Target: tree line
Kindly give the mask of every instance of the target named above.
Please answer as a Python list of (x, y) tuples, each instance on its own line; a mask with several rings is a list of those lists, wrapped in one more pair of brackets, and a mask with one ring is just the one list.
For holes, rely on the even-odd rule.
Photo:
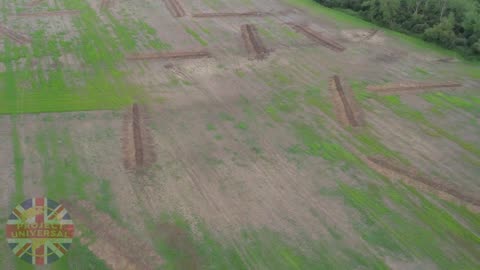
[(360, 16), (369, 21), (388, 28), (402, 32), (415, 35), (425, 40), (433, 42), (449, 49), (454, 49), (462, 53), (470, 58), (480, 59), (480, 0), (314, 0), (325, 6), (342, 9)]

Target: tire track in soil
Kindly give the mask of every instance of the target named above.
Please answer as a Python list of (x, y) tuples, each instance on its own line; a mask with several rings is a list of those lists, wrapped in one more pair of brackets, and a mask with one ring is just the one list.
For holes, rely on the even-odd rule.
[(366, 36), (361, 40), (363, 41), (367, 41), (373, 38), (379, 31), (378, 29), (373, 29), (371, 30), (370, 30)]
[(0, 34), (2, 34), (6, 36), (13, 41), (19, 44), (23, 45), (29, 43), (31, 43), (31, 38), (27, 36), (19, 34), (8, 28), (1, 25), (0, 26)]
[(92, 203), (85, 201), (72, 202), (68, 201), (61, 202), (68, 210), (74, 219), (76, 224), (81, 224), (95, 235), (93, 242), (85, 233), (82, 235), (81, 227), (77, 226), (81, 230), (76, 232), (83, 245), (87, 245), (90, 250), (98, 257), (104, 260), (111, 269), (116, 270), (135, 270), (139, 269), (150, 270), (154, 270), (164, 262), (162, 258), (158, 256), (155, 250), (150, 243), (138, 237), (127, 229), (120, 226), (107, 214), (98, 211)]
[(287, 23), (288, 27), (289, 26), (296, 31), (303, 34), (310, 39), (336, 52), (341, 52), (345, 51), (345, 47), (335, 41), (331, 39), (326, 37), (320, 33), (306, 26), (301, 25), (293, 23)]
[(434, 180), (424, 176), (415, 168), (398, 165), (395, 161), (382, 157), (376, 156), (369, 156), (367, 164), (373, 169), (382, 174), (390, 178), (395, 177), (399, 177), (405, 179), (413, 184), (418, 183), (425, 186), (429, 189), (434, 191), (444, 198), (449, 199), (448, 197), (470, 205), (472, 209), (476, 209), (476, 213), (480, 211), (480, 200), (464, 194), (454, 187), (444, 184), (439, 183)]
[[(347, 124), (353, 127), (357, 127), (361, 125), (361, 120), (360, 118), (361, 112), (354, 113), (352, 104), (354, 102), (353, 97), (349, 92), (348, 98), (341, 81), (338, 75), (334, 75), (331, 80), (331, 86), (332, 90), (331, 91), (333, 95), (338, 95), (341, 105), (336, 102), (334, 97), (334, 104), (336, 108), (337, 114), (344, 114), (347, 120)], [(338, 115), (339, 120), (342, 122), (343, 117), (340, 115)], [(360, 107), (356, 106), (358, 111)]]
[(386, 94), (398, 93), (413, 92), (420, 91), (428, 89), (443, 88), (453, 88), (462, 87), (461, 83), (454, 82), (434, 83), (407, 82), (402, 83), (392, 83), (383, 85), (371, 86), (367, 86), (367, 90), (379, 93), (388, 93)]
[(266, 12), (251, 11), (249, 12), (222, 12), (216, 13), (218, 12), (208, 13), (196, 13), (192, 14), (192, 17), (197, 18), (205, 18), (226, 17), (262, 17), (272, 15), (272, 13)]
[(255, 59), (262, 60), (268, 56), (269, 52), (264, 45), (259, 35), (256, 27), (252, 24), (245, 24), (241, 26), (241, 33), (246, 47), (251, 59)]
[(134, 60), (132, 61), (141, 60), (147, 60), (164, 59), (168, 60), (175, 59), (194, 59), (207, 57), (211, 57), (211, 55), (209, 51), (203, 50), (200, 50), (196, 51), (178, 51), (162, 53), (140, 53), (127, 55), (125, 58), (128, 60)]
[(170, 12), (172, 16), (177, 18), (185, 16), (186, 14), (183, 7), (182, 6), (178, 1), (179, 0), (164, 0), (165, 4)]

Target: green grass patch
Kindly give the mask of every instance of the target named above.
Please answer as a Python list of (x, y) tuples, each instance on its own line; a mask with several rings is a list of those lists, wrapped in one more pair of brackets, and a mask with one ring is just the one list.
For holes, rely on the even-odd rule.
[(289, 90), (284, 90), (278, 92), (274, 94), (270, 103), (266, 106), (265, 110), (266, 114), (270, 116), (274, 121), (279, 122), (283, 122), (282, 114), (287, 114), (295, 112), (300, 106), (298, 102), (299, 93), (295, 91)]
[(321, 135), (312, 127), (302, 123), (295, 123), (291, 125), (296, 137), (300, 141), (301, 145), (296, 145), (291, 148), (292, 152), (303, 153), (313, 156), (318, 156), (335, 164), (340, 164), (344, 163), (351, 164), (359, 164), (361, 161), (353, 154), (347, 150), (341, 145), (333, 141), (326, 136)]
[(447, 110), (451, 108), (455, 108), (467, 111), (477, 116), (480, 116), (480, 96), (468, 95), (462, 96), (439, 92), (431, 92), (429, 93), (425, 93), (421, 95), (422, 98), (433, 105), (435, 107), (432, 109), (441, 111), (443, 110)]
[(201, 36), (196, 32), (192, 29), (191, 28), (185, 27), (185, 31), (189, 34), (203, 46), (207, 46), (208, 44), (208, 42), (201, 38)]
[(114, 196), (114, 195), (111, 188), (110, 182), (107, 180), (100, 180), (99, 183), (98, 189), (96, 193), (95, 200), (95, 205), (97, 209), (104, 212), (108, 214), (114, 219), (120, 221), (121, 221), (121, 216), (117, 209), (115, 205)]
[[(480, 157), (480, 148), (473, 143), (469, 143), (445, 130), (435, 125), (431, 124), (425, 116), (420, 112), (403, 103), (398, 95), (384, 96), (375, 95), (375, 99), (391, 110), (400, 117), (427, 127), (434, 131), (437, 135), (441, 136), (455, 143), (465, 150), (479, 157)], [(456, 106), (461, 106), (472, 109), (475, 108), (474, 105), (452, 96), (446, 99), (433, 96), (427, 94), (427, 98), (432, 102), (445, 104), (446, 100), (450, 100), (450, 102), (456, 102)], [(473, 99), (473, 104), (479, 100)]]
[(424, 76), (429, 75), (431, 74), (427, 71), (421, 68), (417, 67), (414, 70), (416, 74), (422, 75)]
[(361, 131), (358, 131), (352, 134), (357, 142), (358, 142), (357, 147), (359, 151), (368, 156), (373, 155), (379, 155), (390, 158), (400, 161), (405, 164), (409, 164), (408, 160), (402, 157), (400, 153), (392, 150), (385, 146), (381, 141), (381, 140), (369, 132), (365, 130)]
[(18, 132), (17, 125), (16, 116), (11, 116), (12, 141), (13, 152), (14, 166), (15, 190), (15, 192), (13, 196), (13, 200), (14, 204), (22, 203), (25, 198), (23, 189), (24, 181), (23, 173), (24, 165), (24, 159), (20, 139)]
[(248, 124), (245, 122), (242, 121), (238, 122), (235, 126), (235, 128), (242, 130), (247, 130), (248, 128)]
[[(125, 73), (117, 68), (122, 61), (124, 52), (135, 48), (137, 34), (141, 35), (143, 40), (155, 42), (152, 31), (143, 23), (135, 21), (132, 26), (126, 22), (115, 20), (114, 16), (108, 16), (116, 36), (112, 35), (108, 26), (103, 23), (88, 3), (80, 0), (65, 0), (64, 4), (66, 9), (74, 9), (82, 11), (79, 15), (72, 18), (73, 24), (79, 35), (70, 40), (64, 41), (64, 34), (51, 35), (42, 30), (36, 31), (32, 34), (32, 47), (19, 46), (5, 39), (5, 53), (0, 57), (5, 64), (6, 72), (0, 75), (0, 85), (5, 85), (0, 90), (0, 114), (51, 112), (92, 110), (107, 109), (120, 109), (134, 102), (144, 99), (143, 91), (137, 86), (127, 83)], [(63, 67), (58, 63), (61, 54), (74, 54), (83, 65), (82, 70), (76, 70), (67, 66)], [(56, 64), (46, 68), (35, 68), (41, 59), (49, 58)], [(16, 62), (23, 58), (26, 64), (21, 67)]]
[(57, 130), (53, 127), (36, 133), (35, 141), (36, 149), (41, 158), (42, 172), (42, 179), (45, 184), (47, 196), (57, 201), (64, 199), (70, 200), (83, 199), (87, 198), (85, 187), (87, 183), (94, 181), (94, 177), (87, 174), (80, 166), (80, 161), (74, 149), (74, 144), (67, 130)]
[(427, 260), (436, 264), (439, 269), (475, 269), (479, 262), (479, 258), (475, 251), (480, 243), (478, 232), (473, 232), (467, 229), (443, 209), (438, 207), (412, 188), (402, 187), (397, 187), (390, 185), (380, 187), (371, 185), (366, 188), (356, 188), (340, 183), (339, 188), (347, 204), (358, 212), (362, 221), (354, 220), (355, 228), (370, 245), (380, 250), (386, 250), (389, 256), (421, 261)]
[(318, 87), (310, 86), (312, 87), (308, 87), (304, 94), (305, 103), (308, 105), (312, 106), (317, 108), (326, 114), (332, 117), (333, 117), (333, 106), (327, 94), (319, 87)]
[(212, 123), (208, 123), (206, 127), (207, 127), (207, 130), (211, 131), (215, 131), (216, 129), (215, 125)]
[(147, 228), (151, 233), (153, 241), (158, 252), (166, 261), (162, 269), (233, 269), (237, 270), (250, 269), (283, 269), (287, 270), (298, 269), (324, 270), (331, 269), (388, 269), (383, 262), (372, 254), (367, 254), (337, 243), (337, 245), (320, 241), (306, 240), (302, 246), (306, 246), (311, 252), (305, 252), (290, 242), (279, 233), (264, 229), (257, 230), (247, 229), (242, 231), (240, 239), (235, 242), (235, 246), (227, 241), (220, 242), (218, 237), (212, 234), (203, 223), (198, 225), (196, 230), (201, 236), (193, 237), (192, 228), (183, 218), (176, 215), (162, 217), (162, 220), (157, 222), (149, 221)]

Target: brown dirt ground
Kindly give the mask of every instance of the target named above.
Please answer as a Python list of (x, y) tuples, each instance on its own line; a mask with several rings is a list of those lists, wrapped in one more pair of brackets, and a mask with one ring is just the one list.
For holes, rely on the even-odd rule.
[[(328, 101), (328, 82), (333, 73), (347, 79), (345, 85), (352, 81), (365, 81), (370, 84), (383, 81), (405, 81), (412, 77), (412, 71), (419, 65), (430, 72), (429, 81), (462, 81), (464, 91), (480, 88), (480, 83), (459, 73), (461, 63), (438, 63), (439, 56), (415, 51), (382, 33), (377, 33), (367, 41), (370, 29), (355, 29), (298, 11), (278, 13), (274, 16), (196, 19), (185, 16), (180, 20), (172, 16), (162, 1), (117, 1), (111, 12), (116, 16), (122, 16), (123, 12), (142, 18), (156, 30), (159, 39), (172, 45), (174, 51), (193, 51), (199, 44), (184, 30), (185, 26), (196, 30), (207, 42), (212, 59), (178, 59), (174, 61), (127, 61), (121, 68), (128, 72), (129, 81), (143, 87), (150, 98), (144, 108), (148, 111), (148, 120), (142, 126), (149, 130), (153, 141), (147, 148), (156, 154), (156, 159), (144, 174), (136, 175), (123, 167), (124, 153), (121, 145), (127, 140), (132, 145), (133, 130), (125, 132), (122, 112), (101, 112), (53, 114), (55, 122), (47, 124), (30, 115), (19, 121), (23, 151), (28, 157), (25, 162), (26, 195), (33, 195), (44, 190), (33, 184), (42, 174), (32, 137), (42, 128), (69, 129), (78, 154), (84, 162), (82, 169), (98, 178), (109, 181), (113, 195), (113, 202), (119, 210), (122, 220), (142, 220), (145, 211), (155, 220), (167, 211), (183, 215), (198, 234), (199, 221), (225, 242), (241, 243), (243, 229), (266, 228), (296, 239), (304, 238), (323, 239), (329, 235), (326, 225), (336, 228), (353, 247), (364, 242), (353, 228), (351, 213), (340, 197), (322, 195), (322, 191), (334, 189), (339, 181), (359, 186), (375, 181), (356, 171), (345, 171), (318, 157), (290, 155), (285, 149), (298, 143), (288, 124), (294, 117), (294, 112), (286, 116), (283, 123), (274, 121), (264, 111), (271, 103), (272, 97), (285, 90), (302, 91), (312, 86), (322, 88), (322, 96)], [(447, 139), (429, 135), (430, 131), (395, 115), (391, 111), (375, 101), (368, 101), (369, 109), (365, 109), (366, 127), (391, 149), (399, 152), (427, 176), (442, 175), (438, 180), (444, 184), (456, 183), (467, 196), (479, 194), (478, 169), (464, 160), (479, 162), (478, 158)], [(279, 46), (279, 36), (285, 35), (285, 29), (276, 26), (286, 22), (302, 25), (308, 24), (310, 29), (345, 45), (349, 49), (340, 54), (314, 45), (303, 34), (295, 41), (306, 46)], [(130, 253), (127, 244), (108, 234), (108, 230), (80, 215), (80, 222), (100, 230), (97, 240), (90, 248), (118, 269), (130, 267), (129, 257), (119, 259), (116, 254)], [(181, 5), (195, 13), (221, 12), (227, 10), (283, 10), (290, 8), (277, 0), (247, 1), (242, 0), (220, 1), (217, 6), (207, 5), (204, 1), (184, 0)], [(263, 61), (248, 61), (239, 31), (244, 24), (254, 24), (260, 29), (258, 34), (266, 47), (276, 49)], [(338, 122), (317, 109), (308, 107), (297, 110), (324, 120), (328, 135), (339, 139), (346, 147), (359, 156), (344, 137), (350, 136)], [(50, 34), (74, 29), (69, 17), (21, 18), (18, 31), (24, 33), (36, 27), (35, 20), (45, 20), (53, 25), (46, 31)], [(110, 218), (91, 209), (98, 219), (112, 225), (115, 232), (149, 237), (142, 221), (131, 225), (129, 232), (112, 223)], [(183, 246), (184, 235), (168, 225), (158, 224), (166, 233), (162, 237), (194, 257), (194, 252)], [(467, 113), (454, 112), (447, 118), (432, 118), (439, 127), (450, 127), (455, 122), (469, 122), (473, 116)], [(0, 167), (12, 171), (12, 158), (0, 154)], [(470, 127), (469, 137), (474, 143), (480, 140), (478, 128)], [(2, 142), (0, 150), (10, 151), (11, 146)], [(430, 115), (428, 106), (418, 106), (423, 113)], [(99, 7), (101, 1), (90, 1), (91, 7)], [(391, 265), (409, 265), (392, 259)], [(360, 31), (362, 35), (357, 36), (343, 31)], [(2, 116), (1, 131), (7, 126)], [(9, 136), (0, 133), (1, 137), (9, 141)], [(163, 102), (156, 102), (155, 98), (163, 98)], [(82, 66), (73, 60), (72, 65)]]

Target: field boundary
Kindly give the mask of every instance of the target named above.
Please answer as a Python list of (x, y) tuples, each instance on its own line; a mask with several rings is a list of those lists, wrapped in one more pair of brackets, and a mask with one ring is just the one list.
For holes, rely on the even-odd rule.
[(192, 14), (192, 17), (197, 18), (203, 18), (224, 17), (260, 17), (269, 16), (273, 14), (268, 12), (248, 11), (250, 12), (222, 12), (202, 13), (196, 13)]
[(146, 60), (167, 59), (193, 59), (200, 58), (211, 57), (211, 55), (209, 51), (205, 50), (199, 50), (197, 51), (177, 51), (161, 53), (139, 53), (127, 55), (126, 58), (128, 60)]
[(80, 14), (80, 11), (76, 10), (63, 10), (59, 11), (51, 11), (35, 12), (21, 13), (13, 15), (10, 16), (12, 17), (41, 17), (60, 16), (65, 16), (76, 15)]
[(367, 90), (379, 93), (394, 93), (411, 92), (439, 88), (455, 88), (463, 86), (461, 83), (454, 82), (432, 83), (410, 82), (405, 82), (403, 83), (393, 83), (382, 85), (371, 86), (367, 86)]

